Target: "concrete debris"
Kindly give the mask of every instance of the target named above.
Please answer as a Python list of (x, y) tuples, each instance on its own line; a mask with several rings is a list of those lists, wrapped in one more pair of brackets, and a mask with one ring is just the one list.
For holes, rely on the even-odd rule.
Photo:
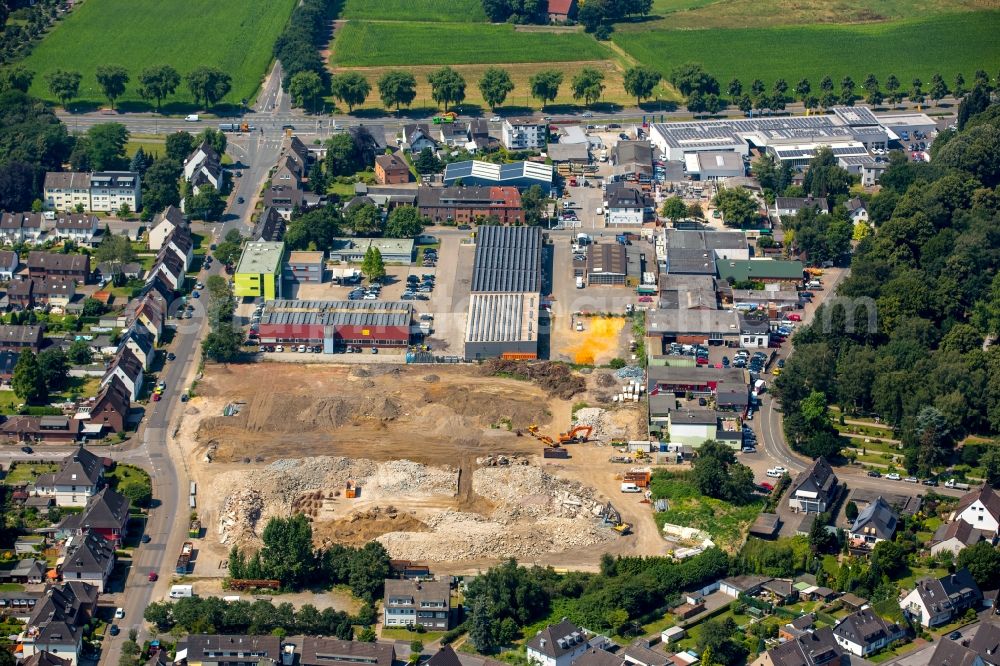
[(627, 433), (625, 429), (614, 424), (610, 418), (608, 411), (600, 408), (588, 407), (577, 410), (575, 414), (575, 424), (579, 426), (590, 426), (593, 430), (589, 439), (605, 442), (626, 437)]
[(625, 366), (615, 371), (615, 376), (621, 379), (643, 379), (645, 374), (644, 369), (638, 366)]
[(529, 463), (528, 459), (517, 457), (510, 457), (503, 455), (498, 455), (494, 456), (481, 457), (476, 459), (477, 464), (484, 467), (488, 467), (514, 465), (528, 465)]

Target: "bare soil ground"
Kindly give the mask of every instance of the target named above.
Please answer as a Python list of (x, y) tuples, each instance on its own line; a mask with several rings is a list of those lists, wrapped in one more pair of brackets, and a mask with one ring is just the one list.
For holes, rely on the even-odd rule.
[[(664, 550), (647, 506), (619, 493), (617, 476), (625, 471), (607, 463), (612, 449), (601, 445), (573, 445), (571, 460), (543, 461), (539, 442), (516, 433), (535, 423), (552, 436), (569, 428), (572, 401), (596, 399), (604, 389), (597, 373), (586, 378), (589, 390), (564, 399), (556, 386), (511, 378), (487, 376), (482, 368), (469, 366), (399, 367), (260, 364), (209, 369), (187, 411), (178, 437), (187, 454), (192, 477), (199, 482), (199, 516), (208, 533), (199, 547), (198, 576), (223, 576), (225, 557), (232, 543), (258, 544), (260, 530), (270, 516), (302, 511), (312, 520), (317, 543), (362, 544), (374, 538), (384, 542), (393, 557), (437, 562), (437, 569), (463, 572), (508, 557), (572, 568), (594, 568), (604, 551), (651, 554)], [(637, 533), (620, 538), (596, 519), (594, 514), (610, 497)], [(610, 412), (607, 417), (634, 438), (641, 432), (642, 411), (632, 406)], [(362, 484), (358, 498), (343, 496), (347, 479)], [(490, 466), (499, 455), (511, 458), (517, 465)], [(220, 416), (225, 406), (239, 404), (237, 416)]]

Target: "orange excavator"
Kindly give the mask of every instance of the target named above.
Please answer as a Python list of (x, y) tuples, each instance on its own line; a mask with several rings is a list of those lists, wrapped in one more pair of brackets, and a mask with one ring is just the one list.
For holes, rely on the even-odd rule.
[(558, 441), (560, 444), (571, 443), (583, 443), (587, 442), (594, 429), (590, 426), (576, 426), (568, 432), (558, 434)]

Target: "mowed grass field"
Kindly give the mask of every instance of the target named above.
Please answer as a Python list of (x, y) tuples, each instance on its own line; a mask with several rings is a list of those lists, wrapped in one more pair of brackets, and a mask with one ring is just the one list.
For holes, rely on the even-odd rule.
[[(554, 105), (564, 105), (579, 104), (571, 96), (570, 81), (584, 66), (604, 71), (606, 91), (601, 101), (619, 104), (635, 104), (624, 91), (622, 70), (609, 60), (558, 63), (555, 67), (564, 73), (564, 81)], [(372, 87), (372, 93), (362, 108), (374, 109), (382, 107), (377, 90), (377, 81), (387, 70), (400, 69), (413, 73), (417, 81), (417, 96), (413, 103), (412, 108), (430, 108), (435, 106), (431, 98), (431, 88), (427, 80), (428, 75), (440, 67), (435, 65), (362, 68), (349, 68), (365, 75)], [(508, 71), (515, 86), (505, 103), (505, 107), (521, 107), (540, 108), (538, 100), (530, 98), (529, 78), (542, 69), (553, 68), (552, 64), (538, 63), (515, 63), (496, 65)], [(488, 112), (488, 107), (482, 99), (477, 83), (488, 65), (454, 65), (454, 69), (464, 77), (467, 83), (465, 105), (477, 105)]]
[[(45, 74), (58, 68), (79, 71), (83, 76), (80, 92), (80, 101), (96, 104), (107, 104), (95, 80), (95, 69), (101, 64), (119, 64), (130, 70), (131, 80), (121, 102), (142, 101), (136, 91), (138, 74), (144, 67), (168, 63), (183, 75), (202, 65), (218, 67), (232, 75), (233, 89), (223, 102), (238, 103), (255, 95), (270, 62), (273, 44), (285, 25), (295, 4), (295, 0), (220, 0), (194, 4), (173, 0), (86, 0), (40, 42), (25, 62), (26, 67), (36, 73), (30, 93), (44, 99), (55, 100), (46, 87)], [(183, 81), (176, 94), (164, 104), (191, 103), (193, 99)]]
[(614, 42), (635, 59), (666, 74), (679, 64), (689, 61), (699, 62), (724, 85), (734, 77), (742, 79), (745, 89), (753, 78), (761, 78), (768, 86), (778, 78), (784, 78), (792, 85), (801, 78), (808, 78), (815, 90), (823, 76), (830, 75), (836, 83), (849, 74), (859, 84), (870, 71), (883, 83), (890, 74), (895, 74), (907, 91), (913, 78), (920, 77), (927, 91), (932, 74), (941, 73), (950, 85), (956, 73), (961, 72), (969, 82), (974, 71), (981, 68), (994, 74), (1000, 66), (1000, 12), (982, 11), (939, 15), (901, 21), (852, 25), (810, 25), (749, 29), (618, 31), (613, 36)]
[(562, 62), (607, 59), (610, 52), (589, 35), (579, 32), (557, 34), (548, 32), (516, 32), (514, 26), (505, 24), (381, 22), (347, 21), (335, 33), (332, 58), (334, 67), (353, 67), (394, 65), (403, 66), (434, 64), (440, 65), (539, 62)]
[(438, 22), (486, 22), (486, 17), (480, 0), (449, 0), (445, 2), (438, 0), (347, 0), (339, 17), (343, 19), (431, 21)]

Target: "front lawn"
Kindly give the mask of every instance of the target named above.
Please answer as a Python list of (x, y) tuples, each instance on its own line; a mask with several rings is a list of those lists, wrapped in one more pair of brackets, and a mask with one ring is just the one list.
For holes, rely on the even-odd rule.
[(55, 463), (48, 463), (19, 461), (13, 463), (3, 482), (7, 485), (15, 486), (28, 484), (34, 482), (36, 478), (42, 474), (56, 472), (59, 466)]

